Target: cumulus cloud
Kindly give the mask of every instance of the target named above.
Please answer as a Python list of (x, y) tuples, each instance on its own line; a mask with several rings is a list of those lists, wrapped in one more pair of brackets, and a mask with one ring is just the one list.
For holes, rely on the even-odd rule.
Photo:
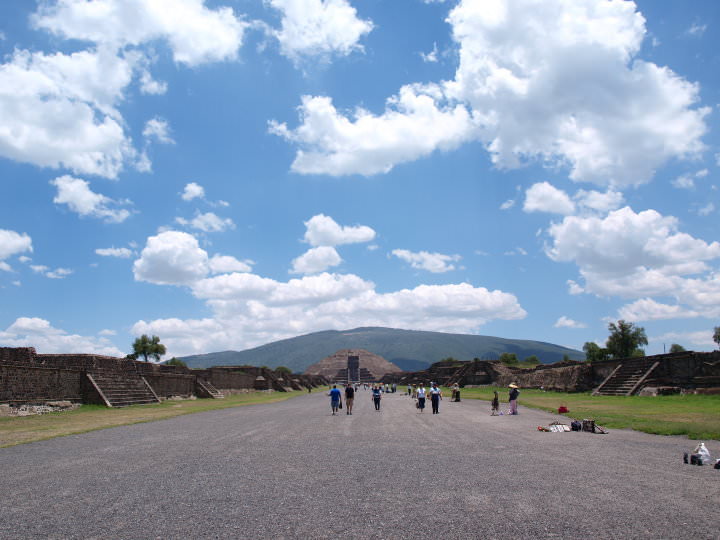
[(438, 150), (451, 150), (474, 137), (476, 126), (469, 111), (462, 105), (440, 106), (433, 95), (438, 89), (404, 86), (398, 95), (389, 99), (384, 114), (374, 115), (366, 110), (358, 108), (351, 117), (345, 116), (335, 108), (330, 97), (304, 96), (299, 110), (302, 124), (294, 130), (287, 127), (285, 123), (270, 122), (270, 132), (280, 136), (300, 146), (292, 165), (292, 171), (304, 174), (328, 174), (336, 176), (356, 174), (369, 175), (390, 171), (397, 164), (414, 160)]
[(125, 248), (116, 248), (113, 247), (109, 248), (99, 248), (95, 250), (95, 254), (105, 257), (130, 258), (133, 254), (132, 250)]
[(695, 332), (670, 332), (655, 336), (648, 336), (648, 341), (652, 343), (681, 343), (689, 344), (688, 348), (692, 347), (693, 345), (709, 349), (715, 349), (716, 345), (713, 341), (711, 331), (699, 331)]
[(329, 246), (321, 246), (312, 248), (292, 261), (292, 267), (289, 273), (298, 274), (313, 274), (323, 272), (329, 268), (339, 265), (343, 261), (334, 247)]
[(53, 270), (48, 267), (44, 265), (30, 265), (31, 270), (36, 273), (44, 276), (51, 279), (63, 279), (68, 276), (75, 272), (71, 269), (63, 268), (60, 267)]
[(143, 135), (148, 141), (152, 139), (164, 144), (174, 144), (175, 142), (170, 135), (170, 129), (167, 121), (158, 117), (156, 117), (146, 122), (143, 132)]
[(705, 205), (698, 209), (698, 215), (702, 216), (706, 216), (709, 215), (715, 211), (715, 207), (714, 203), (710, 202), (709, 203)]
[(249, 260), (240, 261), (234, 257), (225, 255), (215, 255), (209, 259), (209, 267), (211, 272), (216, 274), (219, 273), (244, 272), (251, 272), (253, 261)]
[(526, 192), (526, 197), (523, 209), (526, 212), (547, 212), (568, 215), (574, 213), (575, 209), (575, 205), (565, 192), (556, 188), (547, 182), (533, 184)]
[(285, 283), (249, 274), (233, 273), (205, 279), (193, 285), (193, 292), (197, 297), (205, 299), (215, 314), (212, 318), (185, 320), (165, 319), (137, 322), (133, 327), (133, 334), (154, 333), (161, 336), (175, 354), (187, 354), (221, 348), (241, 349), (296, 335), (330, 328), (343, 329), (359, 326), (383, 326), (457, 332), (472, 332), (491, 319), (520, 319), (526, 315), (514, 295), (500, 291), (492, 291), (464, 283), (453, 285), (425, 285), (388, 293), (376, 293), (373, 284), (353, 275), (321, 274), (291, 280)]
[(304, 174), (371, 175), (390, 171), (394, 166), (426, 156), (438, 149), (450, 150), (470, 140), (482, 141), (498, 168), (514, 168), (534, 159), (554, 167), (568, 166), (571, 179), (618, 187), (648, 183), (657, 168), (670, 159), (694, 157), (706, 148), (701, 139), (707, 129), (704, 119), (711, 109), (697, 106), (700, 88), (669, 69), (637, 58), (645, 33), (645, 21), (632, 2), (496, 0), (492, 2), (461, 0), (447, 18), (459, 50), (460, 63), (453, 80), (427, 85), (406, 85), (389, 102), (380, 116), (361, 109), (349, 116), (337, 111), (329, 97), (305, 96), (299, 109), (300, 125), (292, 130), (284, 124), (271, 123), (271, 131), (299, 146), (291, 170)]
[(58, 3), (43, 3), (33, 18), (34, 25), (67, 39), (76, 39), (119, 48), (139, 45), (156, 40), (166, 40), (176, 62), (192, 66), (210, 62), (233, 60), (237, 58), (248, 23), (238, 18), (230, 7), (206, 8), (204, 0), (97, 0), (90, 2), (83, 0), (60, 0)]
[[(618, 315), (619, 319), (639, 322), (644, 321), (669, 319), (686, 318), (693, 318), (699, 316), (698, 311), (689, 310), (678, 305), (670, 305), (661, 303), (649, 298), (643, 298), (619, 308)], [(717, 311), (720, 312), (720, 307)]]
[(268, 0), (269, 5), (282, 13), (281, 28), (272, 32), (279, 42), (282, 54), (295, 61), (310, 57), (329, 57), (333, 55), (344, 56), (363, 48), (359, 43), (361, 38), (372, 30), (373, 26), (369, 20), (358, 19), (356, 10), (347, 0)]
[(554, 325), (554, 327), (559, 328), (586, 328), (587, 326), (586, 324), (576, 321), (565, 316), (561, 316)]
[(304, 241), (313, 246), (336, 246), (345, 244), (371, 242), (375, 237), (377, 233), (370, 227), (361, 225), (355, 226), (341, 226), (335, 222), (332, 218), (323, 214), (319, 214), (314, 216), (304, 223), (306, 230), (304, 237)]
[[(652, 296), (673, 296), (679, 303), (693, 306), (692, 311), (711, 315), (720, 301), (720, 275), (712, 272), (708, 262), (720, 257), (720, 242), (709, 243), (678, 231), (678, 219), (671, 216), (663, 216), (654, 210), (635, 213), (629, 206), (609, 213), (606, 217), (569, 216), (559, 223), (552, 224), (548, 230), (552, 243), (546, 247), (546, 253), (553, 260), (560, 262), (575, 262), (585, 285), (570, 280), (570, 293), (577, 294), (582, 292), (603, 296), (615, 296), (626, 298), (648, 299), (626, 308), (645, 313), (670, 313), (652, 300)], [(685, 309), (675, 312), (680, 316), (687, 316), (690, 310)]]
[(4, 129), (0, 130), (0, 156), (43, 167), (57, 168), (64, 167), (76, 172), (115, 178), (126, 162), (134, 159), (136, 153), (129, 138), (124, 132), (122, 119), (115, 107), (132, 78), (133, 62), (131, 58), (123, 58), (105, 48), (92, 51), (81, 51), (66, 55), (61, 53), (49, 54), (16, 50), (6, 63), (0, 65), (0, 105)]
[(181, 198), (186, 201), (189, 201), (196, 198), (205, 198), (205, 193), (204, 188), (200, 185), (194, 182), (191, 182), (186, 185), (182, 194), (181, 193)]
[(206, 213), (198, 213), (193, 219), (189, 220), (179, 217), (175, 220), (178, 224), (200, 230), (207, 233), (212, 232), (223, 232), (229, 229), (235, 229), (235, 224), (231, 218), (221, 218), (211, 211)]
[(574, 198), (578, 205), (582, 207), (603, 213), (618, 209), (622, 204), (624, 200), (622, 193), (610, 189), (604, 193), (593, 190), (588, 191), (580, 190), (575, 194)]
[(414, 252), (402, 249), (396, 249), (392, 251), (393, 255), (410, 264), (413, 268), (425, 270), (434, 273), (444, 273), (455, 269), (455, 265), (450, 263), (461, 260), (460, 255), (448, 255), (437, 253), (432, 253), (424, 251)]
[(12, 230), (0, 229), (0, 260), (6, 259), (17, 254), (27, 252), (33, 252), (31, 237), (25, 233), (19, 233)]
[(127, 201), (118, 202), (101, 194), (90, 191), (89, 182), (67, 175), (50, 180), (50, 184), (57, 187), (57, 193), (53, 200), (54, 204), (66, 204), (71, 211), (83, 216), (87, 216), (102, 219), (107, 223), (121, 223), (132, 214), (127, 209), (115, 207), (127, 203)]
[(73, 353), (106, 355), (120, 357), (125, 354), (112, 344), (108, 339), (69, 334), (63, 330), (55, 328), (46, 320), (34, 317), (19, 317), (4, 331), (0, 331), (0, 345), (8, 347), (25, 347), (30, 346), (35, 347), (38, 352), (48, 354), (73, 352)]
[(507, 210), (511, 208), (515, 205), (515, 200), (511, 199), (508, 200), (501, 204), (500, 209), (501, 210)]
[(133, 265), (134, 280), (160, 284), (181, 285), (196, 281), (206, 276), (210, 270), (207, 252), (200, 248), (197, 239), (188, 233), (176, 231), (166, 231), (149, 238), (139, 257)]

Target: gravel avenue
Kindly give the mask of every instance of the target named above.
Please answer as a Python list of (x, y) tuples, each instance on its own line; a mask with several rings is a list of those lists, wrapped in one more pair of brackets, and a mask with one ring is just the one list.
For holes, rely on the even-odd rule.
[[(583, 433), (542, 433), (536, 428), (561, 417), (524, 408), (520, 399), (520, 416), (491, 417), (487, 401), (441, 402), (439, 415), (417, 412), (411, 399), (400, 393), (385, 395), (380, 412), (373, 410), (369, 391), (358, 391), (353, 415), (330, 416), (329, 398), (321, 391), (278, 403), (219, 410), (0, 449), (1, 538), (366, 538), (717, 538), (720, 530), (720, 470), (682, 464), (682, 453), (693, 449), (697, 442), (680, 437), (665, 437), (614, 429), (607, 435)], [(720, 441), (705, 441), (714, 458), (720, 457)]]

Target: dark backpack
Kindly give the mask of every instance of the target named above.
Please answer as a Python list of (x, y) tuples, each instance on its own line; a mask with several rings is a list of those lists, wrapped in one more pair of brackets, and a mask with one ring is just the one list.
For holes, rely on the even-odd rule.
[(571, 430), (574, 431), (581, 431), (582, 429), (582, 424), (581, 422), (577, 420), (573, 420), (571, 423)]

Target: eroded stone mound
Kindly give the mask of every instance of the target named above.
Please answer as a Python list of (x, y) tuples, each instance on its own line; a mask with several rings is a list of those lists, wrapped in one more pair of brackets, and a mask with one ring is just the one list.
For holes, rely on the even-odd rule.
[(381, 379), (385, 374), (398, 373), (402, 371), (399, 367), (383, 358), (364, 349), (343, 349), (306, 368), (305, 374), (323, 376), (331, 380), (336, 381), (373, 382)]

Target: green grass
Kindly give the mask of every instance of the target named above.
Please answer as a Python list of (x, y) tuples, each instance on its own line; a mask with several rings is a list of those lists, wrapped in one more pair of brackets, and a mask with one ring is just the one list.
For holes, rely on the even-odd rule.
[(67, 435), (87, 432), (107, 428), (165, 419), (183, 415), (246, 405), (282, 401), (307, 392), (301, 391), (292, 392), (253, 392), (230, 395), (223, 399), (208, 399), (169, 401), (148, 405), (139, 405), (122, 408), (109, 408), (97, 405), (83, 405), (77, 410), (22, 417), (0, 417), (0, 448)]
[[(650, 397), (592, 396), (588, 393), (564, 393), (525, 389), (521, 389), (519, 400), (520, 405), (557, 413), (558, 406), (563, 405), (569, 408), (568, 418), (592, 418), (600, 425), (610, 428), (628, 428), (648, 433), (664, 435), (686, 435), (692, 439), (709, 439), (720, 440), (720, 395), (677, 395)], [(501, 402), (501, 410), (507, 410), (508, 389), (493, 387), (461, 388), (461, 399), (471, 399), (492, 400), (494, 390), (498, 391)], [(450, 396), (450, 389), (444, 389), (442, 394)]]

